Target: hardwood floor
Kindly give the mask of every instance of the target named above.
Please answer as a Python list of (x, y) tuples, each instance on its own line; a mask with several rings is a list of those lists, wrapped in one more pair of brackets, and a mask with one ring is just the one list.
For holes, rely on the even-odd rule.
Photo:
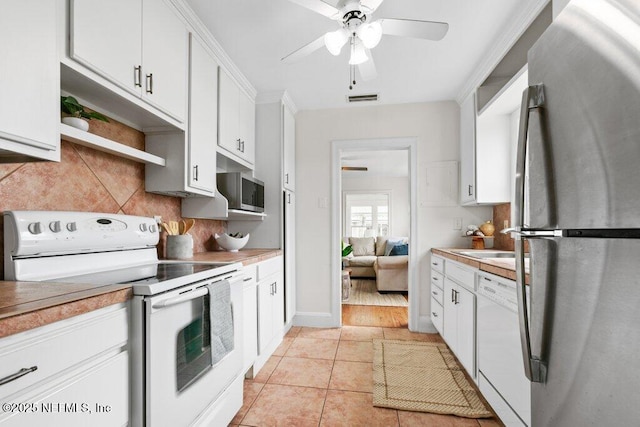
[(398, 328), (408, 328), (408, 307), (375, 306), (353, 305), (342, 304), (342, 323), (346, 326), (368, 326)]

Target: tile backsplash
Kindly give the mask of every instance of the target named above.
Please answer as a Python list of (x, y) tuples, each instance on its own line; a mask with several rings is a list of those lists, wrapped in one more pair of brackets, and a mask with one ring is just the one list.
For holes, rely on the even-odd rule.
[[(61, 141), (61, 162), (42, 162), (11, 164), (0, 164), (0, 211), (11, 210), (55, 210), (112, 213), (146, 216), (160, 215), (164, 221), (181, 219), (181, 198), (158, 195), (145, 192), (143, 164), (75, 144)], [(113, 120), (108, 123), (93, 120), (90, 124), (90, 132), (139, 149), (144, 149), (144, 134)], [(215, 249), (214, 233), (226, 232), (226, 221), (208, 220), (197, 220), (191, 233), (194, 240), (194, 252), (202, 252)], [(163, 256), (166, 237), (163, 232), (158, 246), (159, 256)], [(4, 257), (3, 233), (0, 233), (0, 255)], [(0, 262), (0, 279), (4, 275), (2, 262)], [(0, 215), (0, 231), (3, 225)]]
[(502, 234), (501, 231), (505, 228), (504, 221), (507, 221), (507, 227), (510, 227), (511, 219), (511, 204), (509, 203), (494, 206), (493, 211), (493, 223), (495, 227), (494, 240), (494, 248), (500, 250), (514, 251), (515, 245), (514, 239), (509, 235)]

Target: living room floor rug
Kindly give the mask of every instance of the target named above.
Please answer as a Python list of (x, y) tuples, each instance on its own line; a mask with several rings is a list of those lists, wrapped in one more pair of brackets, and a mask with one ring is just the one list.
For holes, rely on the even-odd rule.
[(357, 305), (391, 306), (401, 306), (408, 307), (408, 300), (400, 293), (384, 293), (382, 294), (377, 291), (375, 280), (357, 279), (351, 279), (351, 286), (349, 298), (342, 301), (342, 304)]
[(413, 341), (381, 340), (377, 339), (373, 342), (374, 348), (373, 373), (374, 387), (373, 406), (440, 414), (449, 414), (469, 418), (489, 418), (493, 416), (481, 400), (476, 391), (466, 378), (461, 367), (445, 344)]

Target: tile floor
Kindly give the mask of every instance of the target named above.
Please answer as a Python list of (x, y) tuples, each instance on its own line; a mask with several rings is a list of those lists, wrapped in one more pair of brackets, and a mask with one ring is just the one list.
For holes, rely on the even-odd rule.
[(439, 335), (412, 333), (406, 329), (356, 326), (345, 326), (340, 329), (292, 328), (272, 357), (253, 380), (244, 380), (244, 404), (230, 425), (251, 426), (293, 426), (297, 427), (314, 426), (381, 426), (496, 427), (501, 425), (494, 420), (476, 420), (457, 417), (373, 407), (372, 351), (372, 340), (377, 338), (443, 342)]

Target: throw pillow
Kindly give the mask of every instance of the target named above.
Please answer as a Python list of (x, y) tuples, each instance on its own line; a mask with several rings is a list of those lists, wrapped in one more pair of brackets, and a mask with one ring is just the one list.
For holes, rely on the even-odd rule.
[(391, 249), (390, 256), (408, 255), (408, 244), (398, 244)]
[(353, 248), (353, 256), (371, 256), (375, 255), (375, 239), (372, 237), (365, 237), (361, 238), (353, 237), (349, 237), (349, 243)]
[(401, 238), (389, 238), (386, 243), (386, 247), (384, 252), (384, 256), (389, 256), (393, 248), (397, 245), (401, 244), (404, 240)]

